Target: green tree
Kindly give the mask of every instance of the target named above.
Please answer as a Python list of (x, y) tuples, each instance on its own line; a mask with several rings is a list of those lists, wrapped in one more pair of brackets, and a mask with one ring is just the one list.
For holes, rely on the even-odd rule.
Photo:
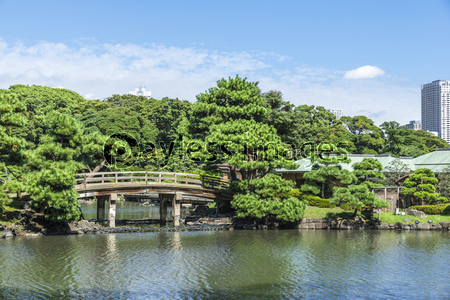
[(371, 158), (364, 158), (361, 162), (357, 162), (352, 165), (353, 173), (356, 177), (358, 181), (358, 184), (366, 184), (369, 188), (379, 186), (384, 186), (381, 182), (385, 177), (382, 171), (383, 168), (381, 163), (377, 159)]
[(409, 129), (404, 126), (400, 126), (399, 122), (392, 121), (388, 122), (384, 122), (380, 127), (385, 133), (385, 145), (382, 151), (384, 153), (388, 153), (396, 157), (401, 156), (407, 156), (416, 157), (422, 155), (423, 151), (422, 147), (420, 146), (421, 140), (418, 136), (414, 134), (414, 131)]
[(262, 177), (269, 173), (273, 169), (282, 167), (291, 168), (295, 166), (289, 156), (289, 149), (283, 144), (274, 127), (263, 123), (259, 123), (253, 120), (247, 120), (246, 119), (229, 121), (222, 124), (212, 126), (211, 133), (206, 140), (208, 144), (214, 144), (219, 148), (225, 149), (223, 153), (218, 153), (218, 160), (222, 163), (229, 163), (233, 173), (239, 170), (243, 180), (248, 180)]
[(274, 214), (280, 219), (291, 222), (296, 221), (302, 218), (306, 207), (306, 202), (296, 197), (287, 195), (292, 189), (295, 184), (291, 181), (283, 180), (281, 177), (274, 174), (268, 174), (267, 177), (256, 179), (238, 181), (237, 185), (240, 191), (247, 191), (244, 193), (240, 193), (235, 196), (233, 202), (233, 207), (237, 209), (238, 213), (238, 217), (247, 217), (264, 218)]
[(35, 114), (40, 114), (44, 115), (52, 111), (56, 111), (62, 113), (71, 114), (74, 107), (82, 102), (87, 100), (76, 92), (62, 88), (53, 88), (35, 85), (31, 86), (18, 84), (10, 86), (9, 90), (19, 96), (20, 101), (26, 105), (26, 110)]
[[(7, 182), (10, 187), (12, 184), (8, 182), (7, 177), (15, 177), (6, 166), (13, 164), (17, 156), (20, 156), (20, 152), (26, 145), (26, 141), (21, 137), (15, 134), (16, 131), (24, 126), (26, 122), (26, 118), (22, 114), (25, 109), (25, 106), (15, 94), (0, 94), (0, 172), (8, 176), (0, 176), (0, 213), (2, 213), (4, 204), (8, 201), (7, 195), (4, 190), (8, 189), (12, 189), (6, 185)], [(17, 179), (18, 178), (14, 178), (16, 183)]]
[(284, 142), (295, 143), (298, 141), (297, 137), (293, 135), (297, 122), (298, 118), (298, 114), (293, 110), (294, 105), (289, 102), (284, 100), (281, 92), (279, 91), (272, 90), (262, 94), (269, 112), (266, 117), (265, 123), (272, 126), (276, 128), (278, 134)]
[(236, 120), (240, 119), (245, 120), (249, 120), (253, 119), (256, 122), (264, 122), (268, 115), (269, 111), (266, 107), (265, 102), (257, 85), (257, 83), (249, 82), (245, 79), (240, 78), (237, 74), (236, 78), (222, 79), (217, 81), (217, 87), (213, 87), (204, 93), (197, 95), (197, 101), (192, 107), (192, 113), (189, 128), (189, 132), (196, 138), (202, 139), (207, 136), (212, 125), (222, 124), (228, 121)]
[(377, 198), (375, 194), (371, 192), (366, 184), (362, 183), (363, 184), (354, 184), (347, 186), (339, 187), (335, 187), (333, 191), (333, 197), (329, 199), (331, 203), (339, 206), (345, 203), (352, 209), (354, 209), (354, 217), (356, 217), (358, 210), (361, 210), (364, 206), (369, 206), (372, 214), (374, 208), (378, 208), (389, 207), (389, 203), (384, 200)]
[(402, 187), (401, 194), (408, 196), (414, 197), (424, 202), (431, 204), (433, 203), (448, 202), (447, 198), (443, 197), (438, 193), (436, 191), (436, 184), (439, 182), (435, 175), (430, 169), (426, 168), (420, 168), (415, 170), (413, 174), (409, 175), (407, 179), (403, 182), (405, 186)]
[(428, 153), (435, 151), (438, 148), (450, 148), (450, 146), (446, 141), (435, 135), (429, 132), (422, 130), (414, 130), (413, 133), (418, 137), (421, 139), (422, 149), (422, 155)]
[(96, 99), (97, 100), (86, 100), (75, 105), (73, 108), (72, 112), (73, 116), (78, 117), (82, 115), (84, 113), (90, 110), (97, 112), (110, 108), (114, 107), (113, 103)]
[(437, 192), (444, 197), (448, 199), (450, 198), (450, 166), (447, 166), (447, 167), (437, 174), (438, 182), (436, 185)]
[[(210, 166), (229, 162), (232, 180), (236, 180), (238, 169), (242, 176), (241, 181), (232, 183), (232, 188), (236, 193), (231, 205), (237, 209), (240, 216), (259, 216), (271, 214), (281, 219), (287, 220), (293, 217), (299, 218), (301, 214), (296, 212), (292, 215), (284, 213), (291, 209), (293, 201), (298, 201), (287, 197), (280, 197), (276, 199), (277, 192), (273, 182), (284, 187), (288, 185), (287, 192), (292, 188), (290, 183), (285, 183), (283, 178), (275, 179), (267, 174), (273, 169), (281, 167), (293, 168), (294, 164), (288, 157), (289, 153), (287, 148), (278, 135), (274, 127), (265, 123), (270, 112), (256, 84), (236, 76), (227, 80), (222, 79), (217, 82), (217, 86), (197, 96), (198, 101), (192, 106), (192, 115), (188, 126), (184, 129), (180, 128), (180, 132), (186, 131), (189, 143), (199, 150), (191, 154), (197, 159), (208, 160)], [(278, 201), (277, 205), (265, 205), (263, 210), (253, 206), (257, 204), (254, 200), (267, 202), (269, 197), (273, 198), (268, 202)], [(256, 190), (265, 190), (263, 198)], [(243, 186), (247, 184), (256, 188), (247, 189)], [(299, 206), (298, 211), (303, 211), (302, 206)]]
[(350, 184), (357, 180), (355, 177), (350, 171), (342, 169), (341, 163), (349, 163), (350, 159), (346, 155), (346, 150), (335, 145), (331, 144), (319, 144), (311, 155), (311, 161), (314, 163), (310, 171), (304, 174), (305, 182), (301, 187), (301, 192), (310, 193), (316, 195), (320, 195), (321, 198), (328, 198), (332, 196), (333, 192), (332, 188), (334, 185), (345, 184)]
[(450, 145), (442, 139), (428, 132), (421, 130), (412, 130), (407, 128), (394, 121), (389, 122), (384, 122), (380, 127), (385, 133), (385, 145), (383, 149), (383, 153), (388, 153), (394, 156), (406, 156), (417, 157), (436, 150), (436, 148), (448, 148)]
[(183, 119), (184, 118), (189, 119), (192, 105), (189, 101), (176, 99), (171, 99), (166, 97), (161, 100), (150, 99), (142, 105), (143, 107), (140, 112), (142, 116), (152, 122), (158, 130), (158, 135), (156, 139), (158, 142), (162, 142), (167, 146), (169, 146), (171, 142), (175, 142), (179, 138), (178, 127)]
[(372, 120), (364, 116), (347, 117), (345, 116), (340, 119), (351, 135), (350, 136), (350, 141), (352, 141), (356, 149), (356, 153), (363, 154), (377, 154), (381, 152), (384, 146), (385, 141), (383, 136), (383, 132), (376, 126)]
[(81, 124), (70, 116), (55, 112), (47, 114), (45, 121), (46, 134), (41, 139), (43, 142), (36, 149), (27, 151), (27, 166), (30, 171), (26, 179), (27, 190), (31, 195), (35, 206), (45, 212), (45, 216), (50, 220), (77, 220), (80, 216), (80, 208), (77, 198), (78, 194), (75, 190), (75, 172), (82, 168), (82, 164), (73, 160), (81, 152), (82, 132)]
[(300, 105), (294, 108), (294, 112), (296, 113), (296, 126), (293, 132), (296, 139), (301, 141), (304, 143), (310, 143), (316, 146), (321, 143), (330, 144), (336, 144), (345, 143), (348, 151), (350, 152), (354, 151), (354, 147), (350, 140), (350, 135), (342, 124), (341, 120), (337, 120), (334, 114), (327, 111), (324, 107), (320, 106), (315, 107), (314, 105), (309, 106), (307, 105)]

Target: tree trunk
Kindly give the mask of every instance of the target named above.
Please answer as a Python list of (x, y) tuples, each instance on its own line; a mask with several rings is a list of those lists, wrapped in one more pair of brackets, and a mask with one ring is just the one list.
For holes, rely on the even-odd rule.
[[(92, 170), (91, 173), (95, 173), (99, 171), (105, 166), (106, 166), (106, 162), (107, 162), (105, 158), (101, 163)], [(91, 177), (94, 175), (91, 175), (87, 177)]]
[(357, 215), (357, 213), (358, 209), (356, 208), (355, 208), (353, 217), (356, 217)]
[(230, 166), (230, 170), (231, 180), (234, 181), (238, 178), (237, 177), (235, 166)]

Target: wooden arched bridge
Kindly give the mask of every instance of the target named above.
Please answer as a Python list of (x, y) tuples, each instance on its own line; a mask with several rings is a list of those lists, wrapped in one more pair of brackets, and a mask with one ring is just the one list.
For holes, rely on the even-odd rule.
[(76, 183), (75, 188), (79, 194), (79, 198), (93, 197), (97, 196), (97, 220), (102, 221), (104, 217), (105, 207), (105, 201), (109, 200), (108, 211), (108, 218), (110, 221), (110, 227), (114, 227), (115, 213), (115, 202), (117, 199), (117, 194), (149, 193), (150, 192), (159, 194), (160, 206), (160, 225), (166, 225), (167, 205), (168, 201), (172, 201), (172, 205), (174, 220), (174, 226), (178, 226), (180, 218), (180, 208), (181, 202), (189, 202), (193, 200), (183, 200), (183, 195), (192, 196), (213, 200), (218, 203), (232, 201), (233, 194), (228, 191), (229, 181), (215, 176), (204, 175), (185, 173), (163, 172), (136, 171), (134, 172), (104, 172), (76, 174)]
[(161, 194), (174, 193), (180, 193), (209, 199), (227, 201), (231, 200), (232, 196), (227, 190), (229, 185), (229, 181), (216, 176), (193, 174), (187, 173), (134, 171), (136, 172), (104, 172), (76, 174), (76, 184), (75, 188), (78, 192), (80, 198), (109, 195), (113, 193), (145, 193), (150, 191)]

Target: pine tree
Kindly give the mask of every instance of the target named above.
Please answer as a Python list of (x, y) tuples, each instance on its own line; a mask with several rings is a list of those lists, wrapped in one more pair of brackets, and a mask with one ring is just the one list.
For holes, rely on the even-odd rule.
[(25, 125), (26, 119), (22, 113), (26, 107), (15, 94), (7, 94), (0, 94), (0, 173), (7, 173), (7, 176), (0, 177), (0, 214), (3, 210), (3, 205), (9, 201), (5, 190), (7, 189), (11, 192), (20, 189), (20, 185), (16, 178), (11, 182), (1, 177), (14, 177), (14, 175), (9, 173), (7, 166), (9, 165), (14, 157), (20, 154), (21, 149), (26, 146), (26, 141), (21, 137), (15, 134), (15, 130)]
[[(186, 144), (191, 145), (187, 149), (192, 157), (205, 161), (212, 166), (223, 163), (229, 163), (233, 182), (232, 187), (235, 194), (232, 206), (237, 209), (239, 216), (247, 216), (260, 217), (274, 215), (283, 220), (292, 220), (301, 218), (305, 206), (293, 197), (276, 196), (280, 189), (288, 193), (292, 188), (292, 183), (268, 173), (273, 169), (282, 167), (291, 168), (295, 166), (288, 156), (289, 151), (278, 135), (274, 127), (265, 123), (269, 113), (266, 103), (256, 83), (249, 82), (237, 76), (228, 80), (222, 79), (217, 82), (217, 86), (197, 96), (198, 102), (193, 105), (192, 116), (187, 127)], [(236, 182), (238, 171), (242, 176), (241, 181)], [(292, 214), (287, 212), (293, 209)]]
[(372, 213), (374, 208), (378, 208), (389, 207), (389, 204), (384, 200), (377, 198), (375, 194), (370, 191), (370, 187), (381, 186), (377, 181), (384, 179), (384, 175), (381, 173), (382, 167), (381, 163), (377, 160), (373, 158), (365, 158), (360, 162), (352, 164), (353, 169), (352, 173), (356, 179), (352, 184), (333, 188), (333, 196), (329, 201), (337, 205), (347, 204), (350, 208), (354, 209), (354, 216), (356, 216), (357, 212), (364, 207), (368, 207)]
[(358, 184), (366, 184), (369, 188), (379, 186), (384, 186), (379, 182), (385, 178), (385, 177), (382, 171), (383, 168), (381, 163), (377, 159), (371, 158), (365, 158), (360, 162), (354, 163), (352, 166), (353, 170), (353, 174), (355, 175), (358, 180)]
[(278, 219), (292, 222), (302, 218), (306, 207), (306, 202), (303, 201), (296, 197), (289, 196), (288, 193), (292, 190), (294, 183), (283, 179), (275, 174), (268, 174), (267, 177), (258, 179), (244, 180), (237, 182), (240, 191), (247, 191), (244, 193), (238, 193), (234, 198), (233, 203), (233, 207), (237, 209), (238, 213), (238, 217), (247, 217), (264, 218), (270, 215), (276, 215)]
[(26, 181), (28, 190), (32, 197), (34, 206), (45, 211), (46, 218), (50, 220), (77, 220), (80, 216), (80, 207), (77, 198), (78, 194), (75, 189), (75, 172), (83, 167), (83, 165), (73, 160), (81, 151), (82, 133), (81, 124), (70, 116), (58, 113), (49, 113), (45, 118), (46, 135), (42, 137), (43, 143), (39, 145), (36, 149), (27, 151), (28, 167), (31, 171)]
[(415, 170), (413, 174), (409, 175), (408, 177), (404, 182), (405, 187), (402, 187), (401, 193), (404, 195), (411, 196), (428, 203), (431, 204), (431, 203), (448, 202), (448, 199), (442, 196), (436, 192), (436, 185), (438, 181), (431, 169), (425, 168), (420, 168)]
[(372, 208), (378, 208), (389, 207), (389, 205), (386, 201), (377, 198), (375, 194), (370, 191), (367, 185), (362, 183), (363, 184), (355, 184), (347, 186), (341, 187), (335, 187), (333, 193), (333, 197), (329, 199), (331, 203), (339, 206), (345, 203), (351, 208), (354, 209), (354, 217), (356, 217), (358, 210), (360, 210), (365, 206), (369, 206)]
[(307, 180), (301, 187), (301, 192), (311, 193), (315, 195), (320, 195), (321, 198), (328, 198), (332, 196), (332, 185), (346, 184), (347, 185), (353, 183), (356, 179), (354, 175), (348, 170), (343, 170), (340, 164), (343, 163), (349, 163), (350, 159), (345, 155), (347, 151), (343, 148), (332, 144), (319, 144), (311, 154), (310, 159), (314, 164), (311, 171), (305, 173), (303, 177)]

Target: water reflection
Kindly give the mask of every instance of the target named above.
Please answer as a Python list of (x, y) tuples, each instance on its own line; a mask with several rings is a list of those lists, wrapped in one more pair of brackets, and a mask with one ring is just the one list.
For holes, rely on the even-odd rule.
[[(120, 201), (116, 201), (116, 219), (124, 220), (137, 219), (159, 219), (159, 206), (154, 206), (142, 205), (138, 202)], [(96, 202), (82, 202), (80, 203), (83, 214), (85, 219), (97, 219), (97, 206)], [(180, 215), (183, 219), (188, 212), (192, 210), (187, 208), (182, 207)], [(172, 218), (172, 209), (169, 205), (168, 210), (168, 218)], [(107, 212), (107, 206), (106, 204), (105, 215), (105, 219), (109, 218), (108, 217)]]
[(103, 298), (132, 299), (239, 298), (276, 299), (302, 298), (311, 299), (347, 299), (404, 298), (408, 294), (417, 299), (447, 299), (450, 288), (449, 273), (446, 262), (450, 259), (450, 240), (448, 232), (335, 231), (304, 231), (296, 230), (276, 231), (172, 232), (71, 236), (54, 236), (37, 239), (20, 238), (0, 240), (0, 298), (7, 299), (37, 298), (48, 299), (99, 299)]

